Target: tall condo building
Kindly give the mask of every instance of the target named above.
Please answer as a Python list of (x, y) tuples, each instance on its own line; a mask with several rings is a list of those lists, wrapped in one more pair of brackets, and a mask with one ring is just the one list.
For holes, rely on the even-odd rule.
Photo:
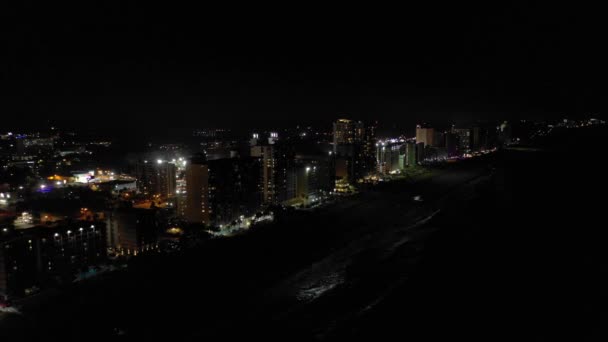
[(423, 125), (417, 125), (416, 130), (416, 142), (419, 143), (424, 143), (424, 146), (431, 145), (429, 146), (434, 146), (435, 144), (435, 132), (434, 128), (426, 127), (421, 126)]

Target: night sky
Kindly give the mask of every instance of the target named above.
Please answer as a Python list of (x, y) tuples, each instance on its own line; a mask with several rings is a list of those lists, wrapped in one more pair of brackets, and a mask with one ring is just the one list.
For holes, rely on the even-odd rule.
[(378, 120), (386, 126), (408, 127), (420, 121), (434, 122), (571, 116), (602, 112), (605, 72), (600, 23), (587, 13), (574, 12), (571, 8), (519, 7), (482, 7), (434, 3), (425, 7), (353, 8), (354, 3), (341, 8), (301, 7), (240, 8), (235, 2), (230, 8), (179, 7), (168, 1), (158, 7), (105, 2), (74, 7), (55, 2), (43, 6), (21, 3), (18, 8), (2, 8), (2, 53), (0, 57), (0, 107), (4, 127), (29, 128), (44, 124), (41, 115), (60, 125), (75, 127), (113, 128), (158, 134), (186, 132), (195, 127), (215, 126), (246, 127), (284, 127), (296, 123), (325, 125), (338, 116)]

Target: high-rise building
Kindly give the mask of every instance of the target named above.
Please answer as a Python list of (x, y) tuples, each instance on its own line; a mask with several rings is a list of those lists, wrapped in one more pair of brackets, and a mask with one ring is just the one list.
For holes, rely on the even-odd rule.
[(459, 155), (460, 154), (469, 153), (471, 150), (471, 143), (472, 141), (471, 130), (467, 128), (452, 128), (452, 133), (456, 134), (458, 138), (457, 150)]
[(192, 160), (186, 171), (186, 180), (187, 184), (185, 218), (188, 222), (219, 225), (229, 223), (242, 215), (249, 216), (259, 209), (261, 202), (259, 184), (261, 167), (259, 159), (254, 157), (248, 158), (229, 158), (209, 160), (199, 157)]
[(209, 201), (209, 168), (206, 160), (203, 155), (198, 157), (194, 158), (187, 164), (186, 173), (186, 194), (185, 209), (184, 209), (186, 221), (193, 223), (210, 224), (211, 220), (211, 207)]
[(365, 131), (363, 153), (363, 169), (364, 173), (368, 173), (373, 171), (376, 167), (376, 160), (375, 156), (376, 148), (376, 138), (377, 122), (373, 121), (365, 125)]
[(163, 198), (170, 198), (174, 196), (176, 191), (176, 168), (175, 164), (160, 159), (156, 161), (141, 161), (136, 164), (135, 173), (137, 180), (137, 184), (139, 191), (150, 196), (159, 195)]
[(445, 146), (448, 158), (449, 157), (453, 157), (457, 156), (458, 152), (458, 144), (459, 140), (457, 135), (456, 134), (451, 132), (447, 132), (445, 135)]
[(21, 296), (26, 295), (35, 287), (41, 288), (55, 286), (60, 283), (71, 283), (74, 279), (74, 275), (91, 266), (97, 266), (107, 261), (107, 249), (104, 224), (99, 222), (86, 222), (78, 221), (67, 225), (63, 225), (52, 228), (46, 227), (36, 227), (22, 230), (17, 233), (13, 230), (0, 230), (0, 297), (9, 296)]
[(295, 154), (293, 147), (287, 143), (278, 141), (278, 133), (271, 133), (267, 143), (260, 139), (253, 137), (250, 156), (261, 160), (261, 171), (260, 188), (262, 196), (262, 200), (264, 204), (279, 204), (291, 198), (290, 197), (288, 183), (288, 173), (294, 162)]
[(219, 225), (229, 223), (240, 218), (240, 216), (251, 216), (261, 207), (261, 196), (259, 190), (259, 183), (261, 167), (259, 158), (249, 157), (245, 158), (227, 158), (208, 161), (209, 188), (210, 220), (212, 224)]
[(154, 209), (122, 208), (117, 208), (113, 210), (105, 213), (106, 234), (107, 244), (108, 248), (116, 255), (127, 256), (134, 256), (151, 251), (155, 251), (157, 247), (159, 235), (159, 226), (157, 218), (158, 211)]
[(400, 162), (400, 155), (402, 155), (402, 147), (403, 143), (396, 141), (379, 141), (376, 145), (377, 167), (377, 171), (380, 173), (386, 174), (396, 170), (400, 169), (399, 160)]
[(406, 161), (405, 162), (407, 166), (415, 166), (417, 165), (417, 161), (416, 144), (413, 142), (409, 142), (404, 146), (406, 146), (405, 157)]
[(360, 121), (355, 121), (344, 119), (339, 119), (333, 125), (333, 154), (335, 159), (346, 159), (348, 166), (348, 181), (353, 182), (363, 177), (367, 174), (375, 170), (376, 157), (375, 144), (375, 137), (376, 123), (366, 125)]
[(296, 155), (295, 161), (289, 172), (289, 185), (291, 198), (290, 201), (297, 203), (308, 204), (314, 201), (324, 193), (332, 190), (334, 186), (333, 177), (331, 177), (332, 165), (327, 155)]
[(419, 143), (424, 143), (425, 146), (429, 145), (434, 147), (435, 143), (435, 132), (434, 128), (426, 127), (421, 126), (423, 125), (417, 125), (416, 130), (416, 142)]
[(417, 163), (420, 163), (425, 160), (426, 156), (425, 149), (425, 144), (422, 142), (416, 144), (416, 159)]
[[(345, 145), (357, 143), (363, 143), (366, 133), (364, 125), (361, 121), (354, 121), (346, 119), (338, 119), (333, 125), (333, 139), (334, 153), (336, 153), (338, 145)], [(374, 134), (373, 129), (370, 134)]]

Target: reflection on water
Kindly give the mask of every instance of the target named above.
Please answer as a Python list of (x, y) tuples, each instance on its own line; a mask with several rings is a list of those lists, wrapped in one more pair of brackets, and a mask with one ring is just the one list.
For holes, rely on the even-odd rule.
[(297, 300), (302, 301), (309, 301), (314, 300), (322, 295), (327, 292), (333, 289), (339, 285), (345, 282), (344, 276), (341, 272), (339, 273), (333, 273), (321, 278), (317, 279), (313, 282), (305, 284), (301, 287), (300, 287), (296, 296)]

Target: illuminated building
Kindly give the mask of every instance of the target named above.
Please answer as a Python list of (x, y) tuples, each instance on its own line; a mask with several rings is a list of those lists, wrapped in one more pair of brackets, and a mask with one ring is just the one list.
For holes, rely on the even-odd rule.
[(417, 165), (418, 161), (416, 152), (417, 148), (416, 144), (413, 142), (409, 142), (404, 146), (406, 146), (405, 157), (406, 161), (405, 162), (407, 166), (413, 166)]
[(215, 128), (209, 128), (205, 129), (201, 129), (195, 130), (194, 129), (193, 136), (198, 137), (209, 140), (219, 140), (223, 139), (228, 138), (231, 136), (231, 130), (227, 129)]
[(422, 142), (418, 142), (420, 143), (416, 143), (416, 162), (419, 163), (420, 163), (425, 160), (426, 155), (425, 154), (425, 144)]
[(452, 133), (456, 134), (458, 138), (457, 150), (460, 155), (471, 152), (471, 130), (467, 128), (452, 128)]
[(174, 196), (176, 189), (176, 165), (172, 163), (159, 159), (154, 161), (141, 161), (136, 164), (135, 173), (137, 180), (137, 185), (140, 192), (150, 196), (159, 195), (163, 198), (169, 198)]
[(91, 266), (99, 265), (107, 260), (107, 252), (104, 225), (100, 223), (82, 222), (77, 222), (70, 225), (62, 226), (56, 229), (37, 227), (18, 232), (3, 229), (0, 233), (0, 295), (15, 296), (21, 296), (29, 294), (36, 288), (48, 287), (63, 283), (71, 283), (76, 275)]
[(354, 192), (353, 186), (348, 183), (345, 179), (338, 179), (335, 181), (334, 194), (339, 195), (344, 195), (349, 194)]
[(364, 175), (363, 176), (367, 173), (371, 172), (375, 169), (376, 165), (376, 160), (375, 156), (376, 148), (376, 138), (377, 122), (372, 122), (365, 125), (365, 134), (363, 144), (364, 143), (362, 160), (363, 162), (362, 166)]
[(385, 141), (379, 141), (376, 146), (377, 172), (387, 174), (393, 171), (400, 169), (399, 163), (400, 157), (403, 153), (402, 154), (402, 149), (403, 143), (396, 141), (392, 141), (389, 140)]
[(434, 128), (426, 127), (421, 126), (423, 125), (417, 125), (416, 130), (416, 142), (419, 143), (423, 143), (425, 147), (426, 146), (428, 145), (433, 146), (435, 145), (435, 132)]
[(185, 218), (187, 222), (195, 223), (210, 224), (211, 210), (209, 200), (209, 168), (203, 155), (196, 158), (193, 158), (186, 168), (186, 189)]
[(192, 159), (186, 171), (186, 189), (185, 218), (188, 222), (219, 225), (229, 223), (242, 215), (249, 216), (256, 212), (259, 208), (262, 200), (259, 189), (259, 185), (261, 166), (261, 160), (257, 158), (228, 158), (212, 160), (207, 160), (202, 156)]
[(324, 194), (332, 190), (334, 186), (333, 179), (331, 176), (332, 171), (330, 158), (324, 155), (296, 155), (294, 164), (290, 170), (288, 180), (290, 191), (288, 201), (293, 204), (300, 203), (306, 205), (317, 200)]
[(154, 250), (157, 246), (159, 229), (156, 217), (157, 213), (155, 210), (131, 208), (120, 208), (106, 213), (106, 241), (107, 245), (116, 255), (125, 256), (136, 256), (139, 254)]
[(264, 204), (279, 204), (290, 199), (288, 183), (288, 173), (294, 162), (295, 154), (292, 146), (285, 142), (279, 142), (277, 133), (270, 133), (268, 140), (268, 144), (255, 138), (251, 140), (252, 145), (250, 153), (251, 157), (258, 158), (261, 162), (261, 174), (260, 176), (262, 200)]
[(376, 123), (370, 124), (366, 126), (363, 122), (344, 119), (339, 119), (333, 125), (333, 154), (335, 159), (347, 159), (348, 173), (347, 179), (353, 182), (364, 177), (369, 173), (374, 171), (376, 164), (375, 137)]
[(359, 121), (355, 122), (347, 119), (338, 119), (333, 125), (333, 137), (334, 153), (337, 153), (337, 147), (340, 145), (345, 145), (359, 143), (363, 142), (365, 135), (365, 128), (363, 123)]
[(211, 211), (210, 217), (211, 223), (216, 225), (227, 224), (237, 219), (241, 216), (251, 216), (258, 210), (261, 204), (261, 196), (259, 190), (259, 183), (261, 167), (261, 161), (257, 158), (250, 157), (248, 158), (228, 158), (208, 161), (209, 173), (209, 200)]

